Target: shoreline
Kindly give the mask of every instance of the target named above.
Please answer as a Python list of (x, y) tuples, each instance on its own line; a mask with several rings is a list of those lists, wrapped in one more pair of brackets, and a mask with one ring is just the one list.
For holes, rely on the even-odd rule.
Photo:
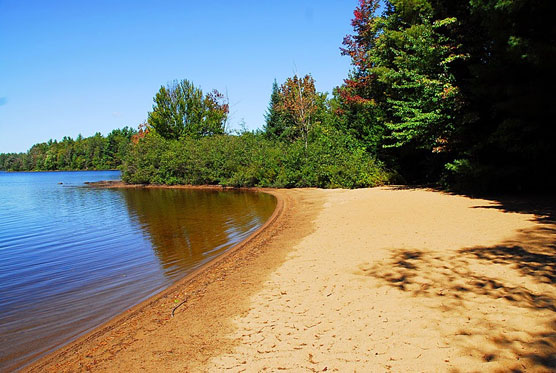
[[(556, 284), (554, 280), (556, 272), (556, 218), (550, 201), (542, 208), (526, 199), (510, 202), (473, 198), (426, 189), (380, 188), (345, 190), (301, 189), (271, 190), (282, 203), (281, 210), (259, 235), (189, 279), (180, 281), (165, 291), (75, 342), (25, 368), (24, 371), (218, 371), (229, 369), (236, 371), (290, 370), (299, 371), (517, 371), (548, 372), (556, 368)], [(172, 317), (170, 311), (185, 300)]]
[(236, 190), (245, 191), (260, 192), (272, 194), (275, 191), (286, 190), (288, 189), (252, 187), (238, 187), (206, 184), (202, 185), (184, 185), (180, 184), (178, 185), (156, 184), (128, 184), (120, 180), (104, 180), (106, 181), (89, 182), (85, 182), (84, 187), (104, 189), (183, 189), (206, 190)]
[(73, 340), (47, 353), (22, 364), (14, 368), (23, 371), (42, 371), (50, 369), (57, 365), (57, 361), (67, 357), (85, 345), (90, 344), (114, 330), (120, 324), (125, 323), (140, 316), (143, 312), (172, 296), (183, 288), (194, 286), (205, 281), (205, 278), (212, 275), (211, 271), (219, 271), (218, 265), (228, 260), (239, 251), (248, 251), (258, 244), (257, 240), (261, 240), (261, 235), (272, 235), (278, 227), (272, 227), (283, 216), (287, 198), (277, 189), (247, 188), (240, 188), (206, 185), (199, 186), (179, 185), (172, 186), (166, 185), (152, 185), (126, 184), (120, 181), (101, 181), (86, 183), (85, 187), (107, 189), (136, 188), (191, 189), (216, 190), (245, 190), (270, 194), (276, 198), (276, 206), (274, 211), (264, 224), (244, 240), (235, 245), (225, 252), (201, 266), (181, 279), (172, 284), (167, 288), (154, 295), (114, 317), (108, 321), (84, 333)]

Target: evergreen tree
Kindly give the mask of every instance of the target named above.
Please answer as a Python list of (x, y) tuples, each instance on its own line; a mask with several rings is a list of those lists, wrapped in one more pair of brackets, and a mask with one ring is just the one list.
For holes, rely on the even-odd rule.
[(284, 131), (284, 119), (280, 112), (279, 108), (280, 104), (280, 96), (279, 87), (275, 78), (273, 83), (271, 96), (269, 105), (267, 110), (265, 114), (265, 122), (264, 131), (269, 139), (280, 139)]

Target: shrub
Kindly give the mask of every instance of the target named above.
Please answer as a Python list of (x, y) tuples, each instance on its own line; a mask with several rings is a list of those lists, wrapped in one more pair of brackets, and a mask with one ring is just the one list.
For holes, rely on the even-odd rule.
[(247, 132), (237, 135), (222, 135), (200, 138), (165, 139), (155, 133), (150, 133), (133, 146), (124, 162), (122, 178), (125, 182), (147, 184), (184, 184), (199, 185), (203, 184), (242, 187), (298, 187), (347, 188), (368, 187), (387, 183), (390, 176), (376, 160), (369, 155), (361, 144), (351, 137), (331, 128), (323, 127), (313, 131), (306, 147), (302, 139), (291, 143), (269, 140), (263, 134)]

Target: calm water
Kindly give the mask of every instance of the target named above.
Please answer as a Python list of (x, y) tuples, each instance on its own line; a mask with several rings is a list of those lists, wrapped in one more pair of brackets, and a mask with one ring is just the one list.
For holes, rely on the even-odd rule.
[(252, 233), (272, 214), (276, 203), (274, 197), (264, 194), (246, 192), (157, 189), (128, 189), (116, 190), (83, 188), (84, 181), (112, 180), (120, 178), (117, 171), (85, 172), (25, 173), (0, 173), (0, 371), (16, 367), (52, 350), (156, 293), (226, 250)]

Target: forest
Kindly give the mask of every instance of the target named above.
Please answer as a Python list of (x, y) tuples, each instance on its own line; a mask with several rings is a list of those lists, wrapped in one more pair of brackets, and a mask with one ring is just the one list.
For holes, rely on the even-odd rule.
[(160, 88), (146, 122), (136, 131), (128, 129), (116, 130), (105, 138), (98, 134), (90, 138), (37, 144), (25, 154), (0, 154), (0, 168), (8, 170), (95, 169), (120, 167), (124, 181), (132, 183), (176, 184), (215, 184), (235, 186), (302, 187), (308, 186), (353, 188), (395, 183), (434, 185), (449, 189), (481, 192), (502, 191), (549, 190), (555, 186), (546, 178), (555, 168), (555, 108), (551, 91), (556, 82), (556, 29), (553, 25), (554, 5), (548, 0), (479, 0), (459, 1), (437, 0), (360, 0), (353, 13), (352, 32), (343, 39), (339, 52), (351, 60), (351, 70), (343, 83), (330, 94), (316, 91), (312, 75), (290, 77), (283, 82), (274, 82), (263, 128), (255, 131), (226, 132), (228, 104), (224, 96), (215, 90), (206, 94), (188, 80), (176, 81)]
[(137, 131), (128, 127), (114, 130), (104, 137), (99, 133), (85, 138), (79, 134), (75, 140), (66, 136), (60, 141), (53, 140), (33, 145), (26, 153), (0, 153), (0, 170), (15, 171), (44, 171), (67, 170), (99, 170), (116, 169), (120, 167), (129, 149), (129, 145), (132, 137)]

